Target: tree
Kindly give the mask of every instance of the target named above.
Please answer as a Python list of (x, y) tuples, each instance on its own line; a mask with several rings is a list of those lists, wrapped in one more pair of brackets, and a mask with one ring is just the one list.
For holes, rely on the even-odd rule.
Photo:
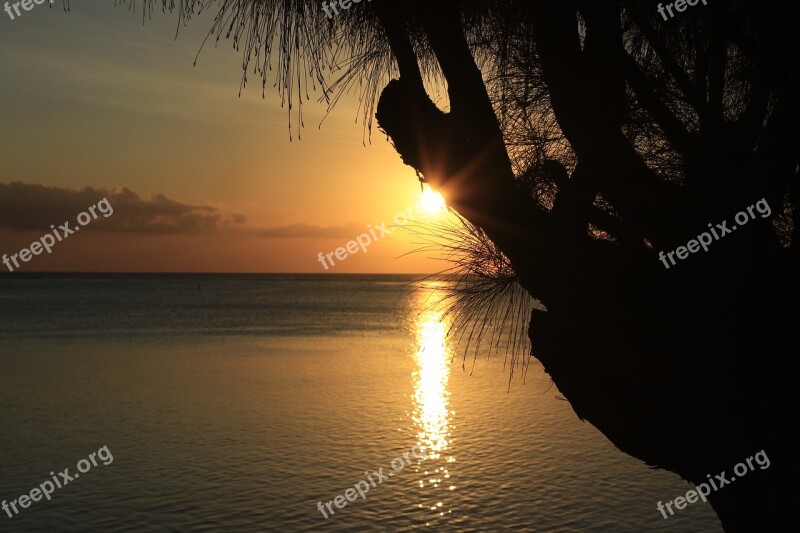
[[(800, 191), (798, 147), (797, 3), (789, 0), (704, 2), (666, 18), (650, 0), (436, 0), (377, 0), (352, 5), (329, 19), (318, 2), (280, 1), (144, 0), (144, 6), (177, 9), (187, 19), (200, 8), (219, 8), (211, 35), (230, 37), (245, 56), (245, 84), (250, 67), (267, 87), (272, 60), (277, 63), (275, 82), (281, 96), (303, 123), (300, 103), (317, 84), (331, 106), (348, 87), (361, 86), (365, 124), (371, 133), (373, 114), (405, 163), (413, 167), (507, 258), (521, 287), (548, 307), (533, 313), (528, 328), (534, 352), (580, 417), (591, 422), (621, 450), (699, 484), (764, 449), (773, 464), (712, 493), (709, 498), (727, 531), (785, 530), (793, 523), (791, 481), (797, 470), (789, 360), (798, 354), (798, 240)], [(450, 109), (439, 109), (428, 94), (433, 87), (446, 87)], [(711, 230), (715, 238), (702, 249), (697, 241)]]

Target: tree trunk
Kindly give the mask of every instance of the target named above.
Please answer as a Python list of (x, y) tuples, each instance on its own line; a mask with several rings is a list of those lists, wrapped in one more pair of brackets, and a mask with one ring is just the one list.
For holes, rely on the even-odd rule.
[[(648, 98), (648, 84), (621, 53), (619, 18), (589, 6), (586, 10), (587, 22), (597, 29), (580, 49), (575, 36), (567, 40), (576, 13), (563, 5), (535, 4), (538, 50), (558, 121), (578, 156), (578, 168), (548, 214), (516, 185), (499, 124), (463, 33), (456, 5), (442, 0), (413, 15), (419, 19), (448, 83), (452, 112), (439, 112), (426, 94), (405, 32), (403, 11), (384, 2), (379, 9), (402, 76), (388, 84), (378, 103), (377, 122), (390, 137), (402, 158), (445, 194), (451, 206), (486, 233), (510, 259), (523, 287), (547, 306), (547, 312), (533, 311), (529, 329), (533, 351), (580, 418), (591, 422), (621, 450), (651, 465), (669, 470), (698, 485), (723, 472), (733, 481), (708, 496), (726, 531), (786, 531), (794, 527), (792, 482), (798, 472), (790, 363), (800, 352), (797, 333), (799, 290), (788, 255), (771, 235), (768, 221), (758, 220), (713, 244), (713, 252), (694, 254), (668, 271), (647, 247), (621, 246), (586, 238), (586, 220), (598, 191), (619, 210), (623, 220), (649, 237), (657, 249), (671, 250), (706, 229), (704, 222), (727, 219), (761, 198), (751, 194), (771, 190), (753, 177), (792, 174), (797, 156), (784, 157), (788, 145), (796, 146), (797, 132), (783, 123), (777, 131), (791, 134), (774, 157), (739, 158), (727, 157), (722, 138), (704, 152), (690, 142), (690, 137), (675, 124), (670, 134), (689, 156), (686, 164), (700, 172), (717, 167), (742, 188), (719, 197), (725, 199), (710, 212), (687, 190), (658, 180), (620, 133), (620, 121), (625, 71), (642, 98)], [(737, 477), (733, 468), (763, 450), (771, 464)], [(587, 68), (586, 55), (609, 68), (602, 76)], [(666, 117), (668, 110), (651, 101), (654, 110)], [(653, 501), (653, 520), (664, 520)]]

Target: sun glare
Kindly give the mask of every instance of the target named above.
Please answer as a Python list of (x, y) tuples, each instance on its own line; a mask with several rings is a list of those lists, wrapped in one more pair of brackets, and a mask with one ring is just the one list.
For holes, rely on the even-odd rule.
[(430, 190), (423, 191), (419, 202), (423, 210), (428, 214), (436, 214), (446, 210), (446, 204), (444, 199), (440, 193)]

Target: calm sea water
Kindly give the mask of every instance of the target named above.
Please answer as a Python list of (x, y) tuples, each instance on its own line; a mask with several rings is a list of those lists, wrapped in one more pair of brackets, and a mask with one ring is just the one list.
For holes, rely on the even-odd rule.
[[(676, 498), (691, 487), (676, 475), (653, 469), (615, 449), (596, 429), (578, 419), (536, 362), (530, 365), (525, 383), (515, 378), (510, 389), (502, 354), (465, 365), (445, 336), (447, 321), (428, 304), (439, 292), (434, 283), (412, 292), (409, 276), (0, 276), (0, 499), (14, 500), (66, 468), (74, 475), (78, 461), (107, 445), (114, 462), (99, 465), (12, 518), (0, 511), (0, 531), (650, 531), (713, 532), (722, 530), (709, 505), (697, 503), (664, 521), (655, 503)], [(380, 468), (391, 473), (391, 461), (420, 443), (432, 457), (406, 466), (360, 498), (325, 519), (316, 504), (329, 501)]]

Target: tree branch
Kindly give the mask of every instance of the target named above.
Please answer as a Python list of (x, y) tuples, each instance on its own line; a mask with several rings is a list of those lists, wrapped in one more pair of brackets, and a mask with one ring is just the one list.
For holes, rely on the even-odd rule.
[(659, 58), (669, 74), (673, 77), (677, 86), (688, 102), (700, 114), (705, 107), (705, 99), (702, 92), (692, 83), (688, 75), (675, 59), (674, 55), (669, 52), (664, 42), (644, 15), (639, 5), (635, 1), (625, 0), (624, 5)]
[(666, 105), (657, 94), (653, 85), (641, 71), (637, 63), (628, 53), (623, 51), (625, 71), (629, 82), (640, 103), (649, 113), (653, 119), (657, 122), (671, 146), (685, 158), (689, 158), (692, 144), (689, 133), (681, 122)]

